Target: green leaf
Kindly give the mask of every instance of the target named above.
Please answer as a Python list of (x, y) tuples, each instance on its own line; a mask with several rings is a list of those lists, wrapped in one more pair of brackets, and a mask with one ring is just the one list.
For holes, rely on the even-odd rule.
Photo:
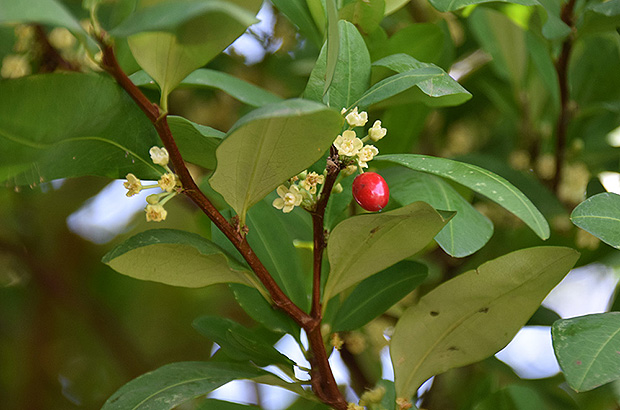
[(555, 354), (570, 387), (579, 392), (591, 390), (606, 383), (620, 378), (620, 312), (609, 312), (559, 320), (552, 325), (552, 337)]
[(370, 33), (376, 29), (384, 16), (385, 8), (385, 0), (354, 0), (341, 8), (339, 12), (340, 18), (347, 20), (359, 27), (364, 33)]
[(430, 377), (450, 369), (479, 361), (494, 354), (505, 346), (532, 315), (549, 292), (555, 287), (574, 265), (580, 254), (573, 249), (560, 247), (539, 247), (519, 250), (487, 262), (442, 284), (421, 298), (417, 305), (408, 308), (397, 323), (390, 344), (390, 351), (395, 373), (397, 397), (412, 397), (420, 385)]
[(428, 80), (415, 84), (424, 94), (435, 98), (423, 100), (425, 104), (433, 106), (446, 106), (459, 105), (470, 99), (472, 95), (457, 82), (440, 68), (432, 64), (423, 63), (406, 54), (396, 54), (384, 58), (373, 63), (373, 66), (380, 66), (388, 68), (398, 73), (424, 67), (434, 67), (441, 70), (441, 74)]
[[(255, 107), (259, 107), (268, 104), (279, 102), (282, 98), (264, 89), (226, 73), (219, 71), (208, 69), (197, 69), (180, 82), (180, 87), (192, 87), (212, 89), (218, 89), (228, 94), (232, 97), (244, 103)], [(147, 86), (154, 83), (145, 71), (140, 71), (130, 76), (135, 85), (142, 86)]]
[(571, 215), (571, 220), (575, 225), (599, 238), (604, 242), (615, 248), (620, 249), (620, 195), (607, 192), (594, 195), (578, 205), (573, 211)]
[(368, 90), (354, 103), (350, 104), (348, 108), (352, 108), (357, 106), (361, 109), (365, 108), (371, 105), (382, 101), (409, 89), (419, 83), (442, 75), (443, 70), (437, 67), (422, 67), (397, 74), (389, 77), (375, 84)]
[(212, 284), (234, 282), (253, 286), (248, 277), (248, 270), (237, 262), (218, 246), (196, 234), (178, 230), (168, 229), (154, 229), (137, 234), (115, 247), (103, 257), (102, 262), (107, 264), (119, 273), (141, 280), (148, 280), (175, 286), (195, 288), (207, 286)]
[(148, 151), (151, 147), (159, 144), (156, 132), (149, 121), (127, 94), (110, 79), (102, 76), (72, 73), (60, 73), (30, 76), (14, 80), (0, 80), (0, 146), (0, 175), (15, 185), (30, 185), (61, 178), (96, 175), (123, 179), (128, 172), (145, 179), (158, 179), (161, 171), (151, 162)]
[(349, 106), (365, 93), (370, 84), (371, 67), (369, 54), (363, 39), (355, 27), (349, 22), (342, 20), (338, 23), (340, 42), (338, 58), (333, 82), (325, 94), (323, 93), (325, 86), (327, 52), (327, 45), (323, 47), (315, 66), (312, 71), (304, 94), (304, 98), (322, 102), (329, 106), (339, 109)]
[(412, 291), (426, 279), (427, 273), (427, 267), (420, 263), (409, 261), (402, 261), (362, 281), (345, 300), (336, 314), (332, 327), (333, 332), (356, 330), (386, 311)]
[(208, 169), (214, 169), (216, 165), (215, 151), (225, 134), (215, 129), (192, 122), (182, 117), (176, 116), (167, 116), (168, 124), (184, 160), (204, 167)]
[(320, 47), (323, 43), (323, 35), (316, 25), (305, 0), (272, 0), (272, 2), (278, 10), (284, 14), (300, 31), (303, 35), (309, 39), (315, 46)]
[(193, 327), (200, 333), (219, 345), (228, 356), (232, 359), (242, 361), (252, 361), (257, 365), (262, 367), (274, 364), (282, 364), (291, 367), (294, 363), (275, 349), (272, 344), (268, 342), (256, 332), (243, 326), (236, 322), (226, 318), (214, 316), (203, 316), (193, 321)]
[(13, 0), (0, 0), (0, 23), (38, 23), (65, 27), (75, 33), (80, 34), (85, 37), (87, 36), (79, 22), (65, 7), (61, 2), (54, 0), (30, 0), (26, 2)]
[(166, 365), (158, 369), (143, 375), (127, 383), (114, 393), (105, 403), (101, 410), (169, 410), (191, 399), (205, 394), (235, 379), (251, 379), (267, 374), (261, 370), (244, 364), (213, 362), (180, 362)]
[(414, 154), (401, 154), (397, 155), (385, 155), (374, 158), (378, 160), (388, 161), (402, 165), (411, 169), (440, 176), (454, 181), (465, 186), (499, 204), (519, 218), (524, 222), (543, 240), (547, 239), (550, 233), (549, 226), (544, 217), (525, 195), (503, 178), (484, 169), (476, 166), (448, 159)]
[(390, 188), (391, 197), (398, 202), (403, 205), (418, 201), (423, 201), (440, 210), (457, 211), (455, 215), (434, 239), (449, 255), (456, 257), (464, 257), (472, 254), (484, 246), (493, 234), (493, 224), (487, 217), (481, 214), (453, 188), (443, 180), (434, 176), (402, 168), (390, 168), (382, 172)]
[(340, 41), (337, 8), (335, 0), (324, 0), (325, 2), (327, 22), (327, 35), (326, 46), (327, 52), (326, 59), (325, 82), (323, 91), (323, 95), (326, 94), (332, 83), (338, 62)]
[(245, 223), (245, 216), (249, 208), (255, 204), (289, 178), (307, 168), (322, 157), (341, 129), (343, 119), (339, 112), (316, 102), (296, 99), (262, 107), (245, 116), (236, 123), (216, 151), (218, 165), (210, 181), (212, 187), (222, 195), (240, 217), (241, 224)]
[(260, 410), (260, 408), (256, 406), (236, 403), (230, 402), (214, 399), (205, 399), (195, 410)]
[(393, 13), (401, 8), (408, 3), (409, 3), (410, 0), (385, 0), (385, 14), (388, 15)]
[(490, 395), (484, 400), (476, 405), (472, 410), (521, 410), (544, 409), (548, 408), (547, 403), (541, 398), (539, 393), (535, 389), (524, 386), (516, 385), (510, 385)]
[(257, 21), (249, 11), (233, 4), (216, 0), (196, 0), (189, 2), (162, 3), (140, 9), (113, 31), (116, 36), (128, 36), (129, 45), (136, 60), (140, 65), (160, 86), (162, 97), (162, 109), (167, 110), (167, 95), (190, 73), (206, 64), (229, 45), (245, 31), (247, 27)]
[[(404, 53), (413, 57), (418, 60), (426, 62), (438, 62), (444, 52), (449, 46), (446, 40), (444, 31), (439, 24), (431, 23), (416, 23), (410, 24), (394, 33), (387, 42), (386, 48), (380, 55), (383, 57), (388, 55)], [(412, 38), (417, 39), (412, 42)]]
[(423, 202), (417, 202), (389, 212), (355, 216), (347, 219), (336, 226), (330, 234), (327, 246), (327, 252), (331, 268), (323, 295), (324, 300), (328, 300), (335, 295), (374, 274), (418, 252), (425, 247), (447, 222), (429, 205)]

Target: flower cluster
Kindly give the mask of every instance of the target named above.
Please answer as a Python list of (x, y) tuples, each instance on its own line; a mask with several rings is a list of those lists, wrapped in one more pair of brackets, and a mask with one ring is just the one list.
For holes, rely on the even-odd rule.
[(163, 206), (168, 201), (180, 192), (181, 188), (181, 184), (177, 175), (172, 172), (168, 166), (169, 159), (169, 155), (166, 149), (154, 146), (149, 151), (150, 156), (153, 163), (162, 166), (166, 171), (155, 184), (149, 185), (142, 185), (141, 181), (132, 173), (127, 174), (124, 186), (128, 191), (126, 195), (130, 197), (139, 193), (144, 189), (159, 188), (163, 191), (161, 193), (149, 195), (146, 199), (148, 204), (145, 209), (147, 222), (152, 221), (158, 222), (166, 219), (167, 213)]
[[(336, 138), (334, 145), (337, 149), (342, 161), (346, 163), (355, 163), (360, 170), (368, 167), (367, 163), (373, 159), (379, 152), (375, 146), (363, 144), (369, 140), (374, 142), (378, 141), (386, 135), (387, 130), (381, 127), (381, 120), (376, 120), (373, 125), (368, 131), (367, 135), (363, 139), (358, 138), (356, 133), (352, 128), (365, 126), (368, 120), (368, 116), (366, 112), (358, 112), (358, 108), (356, 107), (345, 116), (345, 118), (350, 128)], [(342, 114), (347, 113), (346, 109), (343, 109)]]
[(280, 209), (285, 213), (291, 212), (295, 206), (300, 206), (309, 210), (313, 208), (316, 203), (317, 197), (317, 186), (325, 183), (325, 175), (305, 171), (291, 179), (287, 185), (280, 185), (276, 191), (279, 197), (274, 200), (272, 204), (275, 208)]

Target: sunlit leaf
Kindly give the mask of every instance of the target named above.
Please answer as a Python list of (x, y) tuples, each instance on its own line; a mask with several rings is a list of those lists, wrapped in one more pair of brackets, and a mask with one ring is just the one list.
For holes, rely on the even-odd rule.
[(572, 222), (577, 226), (592, 234), (611, 246), (620, 249), (620, 195), (608, 192), (595, 195), (580, 203), (573, 211), (571, 215)]
[(609, 312), (559, 320), (554, 323), (552, 329), (552, 337), (555, 354), (569, 385), (575, 390), (579, 392), (587, 391), (609, 382), (620, 378), (620, 312)]
[(327, 252), (331, 268), (324, 292), (324, 300), (328, 300), (340, 292), (399, 261), (416, 253), (425, 247), (447, 222), (429, 205), (423, 202), (417, 202), (389, 212), (354, 216), (343, 221), (334, 228), (329, 237)]
[(153, 281), (175, 286), (195, 288), (207, 286), (212, 284), (234, 282), (252, 286), (246, 275), (247, 269), (238, 263), (223, 250), (213, 243), (196, 234), (178, 230), (168, 229), (154, 229), (137, 234), (120, 244), (105, 255), (102, 261), (118, 272), (137, 279)]
[(487, 262), (442, 284), (421, 298), (419, 302), (405, 311), (395, 328), (390, 344), (390, 351), (395, 373), (397, 397), (412, 397), (420, 385), (428, 378), (452, 368), (476, 362), (494, 354), (505, 346), (532, 315), (549, 292), (555, 287), (574, 265), (579, 257), (579, 253), (572, 249), (559, 247), (540, 247), (519, 250)]
[(113, 394), (105, 403), (101, 410), (169, 410), (191, 399), (205, 394), (235, 379), (252, 379), (267, 373), (257, 368), (242, 364), (214, 362), (180, 362), (166, 365), (158, 369), (143, 375), (127, 383)]
[(319, 159), (328, 148), (340, 131), (344, 119), (338, 112), (319, 103), (306, 100), (289, 100), (284, 102), (265, 106), (250, 113), (237, 122), (216, 151), (218, 165), (210, 181), (212, 187), (221, 194), (237, 213), (243, 223), (248, 209), (289, 178), (307, 168)]
[(414, 154), (397, 154), (393, 155), (383, 155), (375, 159), (387, 161), (399, 164), (414, 170), (437, 175), (454, 181), (465, 186), (497, 203), (518, 217), (524, 222), (543, 240), (550, 236), (549, 226), (544, 217), (525, 195), (503, 178), (484, 169), (476, 166), (448, 159)]

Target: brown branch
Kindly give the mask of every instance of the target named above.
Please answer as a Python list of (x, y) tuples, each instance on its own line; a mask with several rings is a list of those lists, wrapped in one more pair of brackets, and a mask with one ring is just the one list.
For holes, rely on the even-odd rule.
[[(169, 154), (170, 161), (183, 186), (183, 193), (193, 201), (226, 236), (241, 254), (269, 293), (275, 306), (285, 312), (301, 327), (307, 332), (311, 354), (310, 361), (312, 365), (312, 385), (315, 393), (319, 399), (338, 410), (346, 410), (347, 404), (337, 386), (330, 367), (321, 332), (320, 305), (320, 293), (318, 301), (318, 316), (314, 317), (301, 310), (281, 289), (254, 252), (243, 235), (224, 217), (198, 187), (188, 170), (168, 126), (166, 113), (162, 113), (159, 107), (151, 102), (131, 81), (119, 66), (112, 46), (106, 42), (103, 35), (99, 40), (102, 50), (102, 66), (132, 98), (152, 122), (165, 147)], [(317, 203), (317, 209), (321, 209), (323, 215), (330, 192), (333, 186), (338, 169), (333, 177), (328, 176), (324, 186), (325, 196)], [(323, 230), (321, 228), (321, 240), (324, 248)], [(320, 292), (320, 286), (315, 287)], [(320, 272), (318, 278), (320, 284)]]
[[(560, 110), (556, 130), (555, 174), (552, 183), (553, 192), (558, 193), (563, 174), (563, 167), (566, 155), (566, 149), (567, 129), (571, 114), (569, 104), (570, 100), (568, 78), (568, 67), (573, 41), (573, 37), (570, 33), (562, 45), (562, 49), (559, 57), (556, 63), (556, 69), (559, 83), (560, 99)], [(561, 13), (561, 18), (572, 30), (574, 26), (574, 19), (573, 12), (576, 0), (570, 0), (563, 7)]]
[(40, 72), (47, 73), (53, 72), (57, 69), (61, 69), (67, 71), (80, 71), (80, 67), (77, 64), (67, 60), (54, 48), (50, 42), (44, 29), (39, 25), (34, 25), (35, 35), (41, 49), (42, 57), (42, 61), (40, 69)]

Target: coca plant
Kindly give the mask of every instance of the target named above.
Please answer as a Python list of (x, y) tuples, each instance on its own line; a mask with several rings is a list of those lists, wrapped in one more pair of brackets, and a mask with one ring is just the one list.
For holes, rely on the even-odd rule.
[[(577, 58), (589, 58), (600, 43), (615, 51), (596, 57), (612, 59), (599, 69), (619, 63), (615, 30), (618, 12), (611, 3), (570, 1), (555, 9), (538, 2), (515, 0), (510, 8), (482, 2), (433, 0), (428, 4), (381, 0), (325, 1), (273, 0), (276, 12), (297, 27), (297, 56), (313, 54), (313, 68), (294, 98), (286, 98), (209, 66), (230, 44), (255, 22), (261, 1), (192, 0), (188, 1), (84, 0), (82, 11), (57, 0), (0, 0), (0, 20), (14, 34), (14, 44), (3, 60), (0, 87), (0, 175), (9, 187), (35, 186), (59, 179), (88, 176), (122, 179), (128, 197), (153, 188), (144, 205), (146, 222), (154, 226), (117, 244), (102, 261), (123, 275), (178, 287), (196, 288), (225, 283), (255, 324), (251, 328), (219, 315), (197, 317), (192, 326), (221, 348), (210, 360), (170, 363), (127, 382), (106, 400), (103, 409), (170, 409), (192, 400), (201, 408), (229, 408), (204, 396), (232, 380), (245, 379), (289, 389), (300, 397), (290, 408), (407, 409), (419, 404), (418, 389), (428, 378), (493, 357), (540, 309), (541, 302), (580, 259), (575, 247), (590, 247), (571, 240), (579, 231), (563, 224), (550, 245), (542, 245), (553, 233), (546, 217), (565, 220), (586, 189), (572, 185), (584, 143), (569, 135), (570, 124), (610, 132), (617, 117), (618, 91), (602, 98)], [(557, 321), (553, 327), (556, 354), (570, 386), (576, 391), (588, 390), (619, 378), (617, 360), (600, 353), (618, 350), (612, 336), (620, 327), (616, 314)], [(221, 90), (246, 105), (235, 124), (222, 131), (175, 114), (169, 97), (176, 88), (206, 88)], [(506, 112), (502, 125), (476, 122), (492, 141), (499, 128), (513, 136), (514, 151), (449, 159), (467, 151), (458, 138), (474, 141), (463, 110), (483, 104), (453, 78), (468, 78), (475, 92)], [(618, 248), (618, 196), (603, 192), (580, 204), (571, 215), (575, 225)], [(435, 388), (420, 402), (426, 407), (489, 408), (519, 387), (505, 381), (483, 385), (480, 374), (473, 374), (481, 389), (468, 401), (449, 407), (431, 393), (459, 397), (466, 387)], [(212, 224), (200, 234), (166, 226), (179, 198), (187, 198)], [(374, 368), (379, 362), (379, 350), (359, 348), (376, 331), (386, 334), (395, 380), (383, 380)], [(447, 140), (416, 144), (423, 123), (438, 129), (437, 107), (457, 118)], [(356, 399), (337, 384), (328, 357), (339, 349), (352, 371)], [(283, 335), (291, 335), (308, 359), (307, 377), (299, 376), (299, 365), (273, 347)], [(606, 170), (610, 151), (589, 153), (586, 173)], [(407, 12), (423, 7), (429, 21), (413, 23)], [(507, 176), (535, 198), (538, 206), (500, 174)], [(503, 231), (494, 246), (492, 218)], [(536, 168), (535, 178), (514, 170)], [(558, 383), (548, 389), (549, 396), (559, 395)], [(529, 386), (524, 394), (539, 397), (536, 388)], [(581, 107), (589, 107), (587, 118), (578, 117)]]

